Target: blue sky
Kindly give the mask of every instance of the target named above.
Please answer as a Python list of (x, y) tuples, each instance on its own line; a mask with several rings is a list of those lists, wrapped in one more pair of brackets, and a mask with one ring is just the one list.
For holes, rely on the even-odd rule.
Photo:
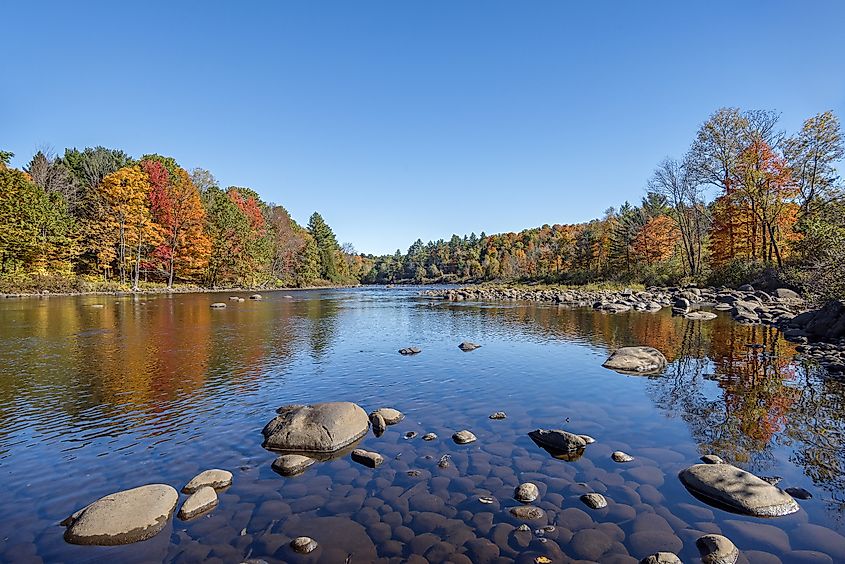
[(0, 5), (4, 25), (0, 43), (4, 57), (0, 99), (0, 147), (17, 153), (13, 163), (21, 167), (37, 149), (105, 145), (137, 156), (152, 151), (173, 156), (186, 168), (209, 168), (222, 184), (254, 187), (266, 200), (283, 204), (301, 224), (318, 209), (342, 242), (352, 242), (359, 251), (381, 253), (406, 248), (416, 239), (448, 238), (452, 233), (512, 231), (539, 225), (585, 221), (626, 200), (638, 200), (655, 165), (666, 155), (682, 156), (699, 124), (718, 107), (767, 108), (782, 112), (781, 127), (794, 132), (805, 118), (830, 108), (845, 119), (845, 2), (502, 2), (492, 1), (372, 2), (28, 2), (21, 0)]

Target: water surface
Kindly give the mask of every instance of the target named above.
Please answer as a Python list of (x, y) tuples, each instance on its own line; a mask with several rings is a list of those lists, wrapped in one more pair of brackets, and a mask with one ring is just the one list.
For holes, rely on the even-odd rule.
[[(262, 301), (233, 302), (223, 311), (208, 307), (226, 295), (186, 294), (127, 297), (99, 296), (11, 299), (0, 301), (0, 466), (0, 558), (5, 561), (239, 561), (250, 556), (271, 562), (297, 561), (286, 546), (291, 537), (307, 533), (319, 540), (321, 561), (401, 560), (417, 552), (431, 561), (531, 561), (543, 553), (558, 561), (577, 558), (630, 563), (658, 549), (674, 548), (685, 562), (696, 559), (695, 539), (705, 532), (723, 532), (754, 562), (794, 561), (812, 557), (845, 561), (842, 514), (845, 501), (845, 388), (817, 369), (793, 361), (795, 350), (774, 328), (737, 325), (726, 315), (705, 323), (673, 318), (668, 311), (617, 315), (531, 303), (451, 303), (417, 296), (417, 288), (268, 292)], [(215, 467), (231, 470), (236, 477), (213, 513), (186, 523), (176, 519), (155, 539), (122, 547), (84, 547), (65, 544), (60, 520), (104, 494), (156, 481), (180, 488), (200, 470)], [(360, 446), (383, 454), (386, 462), (374, 471), (343, 458), (316, 465), (298, 477), (282, 478), (269, 468), (274, 456), (262, 448), (260, 431), (280, 404), (351, 400), (368, 410), (391, 405), (407, 415), (379, 439), (369, 434)], [(696, 500), (679, 484), (677, 472), (711, 452), (760, 475), (782, 475), (781, 487), (800, 486), (814, 494), (795, 515), (765, 520), (735, 515)], [(671, 366), (659, 377), (623, 376), (600, 367), (611, 349), (630, 344), (652, 345), (665, 353)], [(520, 534), (508, 512), (514, 487), (525, 480), (539, 484), (547, 517), (531, 529), (554, 523), (555, 532)], [(598, 439), (577, 461), (555, 460), (531, 442), (526, 433), (538, 427), (566, 429)], [(592, 489), (612, 500), (605, 510), (588, 510), (577, 497)], [(448, 437), (467, 428), (479, 438), (473, 445), (457, 446)], [(621, 449), (636, 457), (633, 463), (617, 464), (608, 455)], [(463, 339), (479, 342), (483, 348), (465, 354), (456, 347)], [(419, 345), (423, 353), (403, 358), (396, 350)], [(502, 409), (508, 419), (493, 422), (486, 416)], [(437, 441), (420, 441), (424, 432), (438, 433)], [(497, 502), (483, 505), (478, 496), (492, 496)], [(437, 466), (447, 454), (448, 468)]]

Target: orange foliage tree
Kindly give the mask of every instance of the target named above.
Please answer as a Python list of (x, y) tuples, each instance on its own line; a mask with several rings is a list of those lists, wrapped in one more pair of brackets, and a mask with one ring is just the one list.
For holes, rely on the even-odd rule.
[(649, 265), (664, 261), (670, 258), (674, 253), (680, 234), (675, 221), (667, 215), (661, 215), (649, 219), (636, 235), (633, 244), (633, 248), (637, 257)]

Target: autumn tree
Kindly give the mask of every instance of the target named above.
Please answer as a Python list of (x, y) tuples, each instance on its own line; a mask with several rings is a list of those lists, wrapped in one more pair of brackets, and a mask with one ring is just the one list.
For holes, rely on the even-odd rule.
[(836, 195), (836, 182), (839, 176), (834, 164), (845, 156), (845, 150), (839, 120), (830, 110), (805, 120), (800, 132), (793, 137), (787, 140), (784, 152), (787, 161), (793, 173), (800, 196), (802, 212), (807, 216), (820, 205)]
[(678, 228), (673, 220), (668, 215), (659, 215), (649, 219), (637, 233), (632, 246), (637, 258), (649, 266), (669, 259), (674, 253), (679, 236)]

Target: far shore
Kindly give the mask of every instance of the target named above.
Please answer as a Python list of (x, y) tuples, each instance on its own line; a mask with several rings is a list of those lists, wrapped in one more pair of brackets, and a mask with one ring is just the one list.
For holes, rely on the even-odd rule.
[(0, 299), (86, 296), (96, 296), (100, 295), (115, 296), (174, 294), (203, 293), (211, 294), (222, 293), (251, 293), (286, 292), (351, 288), (362, 286), (358, 285), (329, 285), (302, 287), (282, 287), (262, 288), (256, 287), (208, 288), (196, 286), (177, 286), (170, 288), (144, 288), (137, 290), (100, 290), (73, 292), (54, 292), (47, 290), (36, 292), (12, 293), (0, 293)]

